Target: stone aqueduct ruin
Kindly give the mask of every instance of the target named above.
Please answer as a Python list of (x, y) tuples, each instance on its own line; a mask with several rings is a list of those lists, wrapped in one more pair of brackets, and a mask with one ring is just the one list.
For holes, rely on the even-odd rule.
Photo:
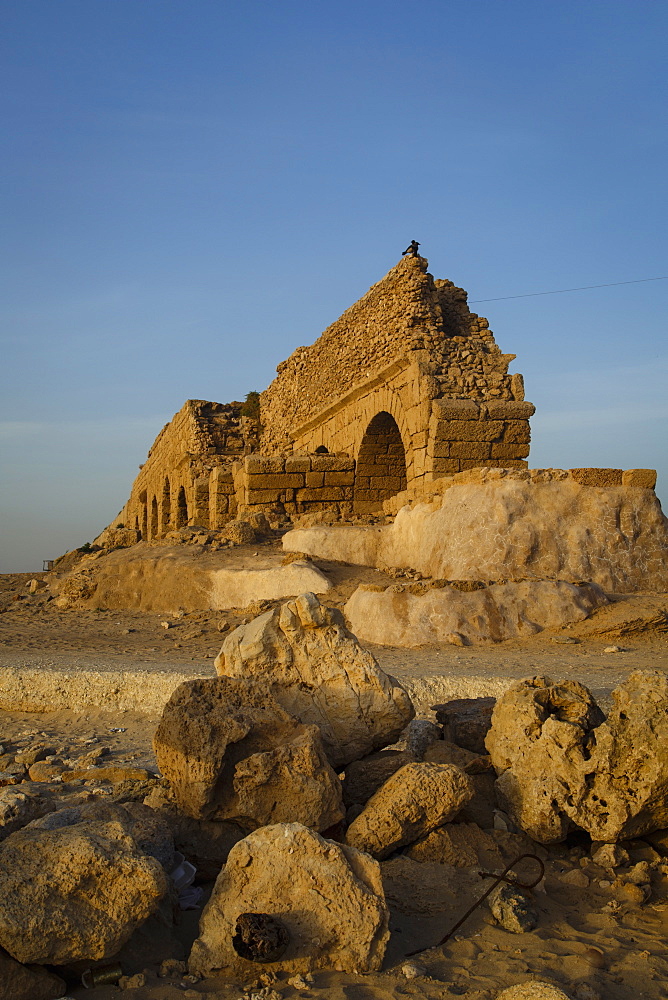
[(301, 347), (277, 367), (277, 376), (260, 397), (259, 414), (243, 415), (244, 404), (189, 400), (156, 438), (117, 522), (151, 540), (192, 524), (212, 529), (255, 511), (279, 511), (289, 516), (333, 506), (344, 516), (380, 510), (383, 501), (408, 488), (415, 489), (445, 475), (480, 466), (526, 468), (530, 437), (529, 420), (535, 407), (524, 400), (522, 375), (507, 373), (514, 356), (501, 352), (485, 319), (468, 310), (466, 292), (448, 280), (434, 279), (427, 271), (427, 259), (406, 257), (308, 347)]

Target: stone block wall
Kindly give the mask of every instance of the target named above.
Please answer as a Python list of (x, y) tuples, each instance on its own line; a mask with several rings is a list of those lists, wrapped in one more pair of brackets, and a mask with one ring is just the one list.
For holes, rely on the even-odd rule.
[(526, 468), (530, 437), (529, 417), (536, 411), (532, 403), (510, 400), (481, 402), (471, 399), (437, 399), (432, 402), (428, 450), (429, 479), (481, 466), (515, 468)]
[(256, 454), (248, 456), (234, 466), (234, 483), (239, 517), (245, 517), (254, 511), (283, 510), (289, 516), (327, 508), (335, 508), (343, 515), (351, 513), (355, 475), (355, 464), (352, 458), (326, 454), (295, 454), (288, 456), (268, 456)]

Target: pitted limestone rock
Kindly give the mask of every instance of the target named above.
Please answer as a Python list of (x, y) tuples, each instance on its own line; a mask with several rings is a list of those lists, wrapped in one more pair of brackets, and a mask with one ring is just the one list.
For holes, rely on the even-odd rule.
[(218, 674), (230, 677), (261, 677), (273, 696), (285, 710), (306, 724), (318, 724), (328, 758), (335, 767), (341, 767), (389, 744), (397, 738), (415, 713), (410, 698), (400, 683), (381, 670), (371, 653), (362, 648), (353, 634), (346, 629), (338, 613), (321, 605), (314, 594), (304, 594), (238, 628), (228, 636), (215, 663)]
[(455, 766), (429, 763), (410, 763), (394, 773), (367, 803), (363, 811), (349, 826), (346, 836), (347, 843), (380, 859), (385, 858), (404, 845), (411, 844), (437, 827), (450, 821), (473, 796), (474, 788), (471, 779)]
[(486, 742), (498, 775), (496, 791), (508, 812), (531, 837), (543, 843), (563, 840), (572, 823), (588, 832), (593, 840), (611, 843), (667, 827), (668, 820), (668, 679), (663, 673), (636, 671), (612, 693), (613, 708), (605, 720), (587, 689), (573, 681), (556, 685), (542, 676), (515, 683), (497, 702)]
[(326, 758), (317, 727), (301, 723), (281, 708), (268, 692), (267, 686), (253, 679), (219, 677), (211, 679), (195, 679), (178, 686), (166, 706), (154, 738), (154, 747), (161, 772), (169, 781), (180, 809), (194, 819), (238, 821), (248, 828), (284, 821), (301, 822), (322, 831), (342, 819), (341, 784)]
[(113, 957), (136, 929), (153, 913), (168, 890), (167, 876), (157, 860), (142, 853), (120, 823), (91, 821), (53, 830), (24, 828), (12, 834), (0, 844), (0, 945), (19, 962), (61, 965), (82, 960), (97, 960)]
[(284, 923), (289, 935), (289, 943), (283, 957), (270, 965), (273, 972), (303, 973), (317, 969), (328, 969), (351, 972), (368, 972), (380, 969), (389, 935), (389, 913), (384, 897), (379, 864), (351, 847), (328, 841), (299, 824), (276, 824), (257, 830), (233, 847), (200, 919), (200, 937), (195, 941), (189, 963), (191, 972), (208, 976), (213, 970), (256, 979), (259, 966), (237, 955), (232, 943), (238, 915), (248, 912), (275, 915)]

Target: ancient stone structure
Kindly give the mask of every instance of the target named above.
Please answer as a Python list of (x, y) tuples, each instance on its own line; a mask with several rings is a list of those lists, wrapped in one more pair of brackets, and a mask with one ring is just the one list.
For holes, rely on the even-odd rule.
[(288, 516), (333, 506), (345, 514), (378, 511), (389, 497), (442, 476), (479, 466), (526, 468), (530, 437), (529, 420), (535, 407), (524, 400), (522, 375), (508, 375), (508, 364), (515, 356), (501, 353), (485, 319), (468, 310), (466, 292), (448, 280), (434, 279), (427, 271), (427, 260), (420, 257), (405, 257), (309, 347), (300, 347), (278, 367), (276, 380), (261, 394), (259, 415), (243, 416), (243, 404), (189, 400), (157, 438), (117, 522), (151, 540), (191, 524), (216, 529), (233, 518), (274, 508)]

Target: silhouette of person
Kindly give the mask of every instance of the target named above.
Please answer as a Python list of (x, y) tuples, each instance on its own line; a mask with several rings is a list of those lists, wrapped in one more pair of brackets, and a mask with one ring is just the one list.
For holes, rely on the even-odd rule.
[(409, 246), (403, 251), (402, 256), (409, 254), (413, 257), (419, 256), (418, 249), (420, 245), (418, 241), (412, 240)]

